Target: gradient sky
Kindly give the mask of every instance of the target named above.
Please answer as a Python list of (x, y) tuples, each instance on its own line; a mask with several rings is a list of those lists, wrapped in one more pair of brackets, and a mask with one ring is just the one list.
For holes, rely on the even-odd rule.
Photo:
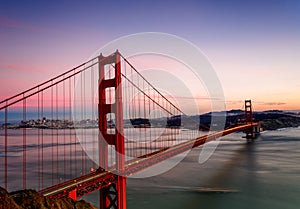
[(188, 40), (200, 48), (210, 59), (223, 86), (228, 109), (242, 108), (242, 101), (246, 98), (252, 98), (256, 110), (273, 109), (300, 109), (300, 1), (293, 0), (247, 1), (130, 1), (58, 1), (36, 1), (26, 0), (22, 1), (6, 0), (0, 0), (0, 99), (4, 99), (67, 70), (81, 63), (91, 56), (94, 52), (108, 42), (122, 36), (140, 32), (162, 32), (174, 34)]

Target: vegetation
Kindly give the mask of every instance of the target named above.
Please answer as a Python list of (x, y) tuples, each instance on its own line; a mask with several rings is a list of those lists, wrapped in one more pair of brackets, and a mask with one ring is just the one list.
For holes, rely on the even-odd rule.
[(60, 199), (52, 198), (45, 197), (34, 190), (22, 190), (14, 192), (9, 193), (4, 189), (0, 187), (0, 209), (95, 209), (97, 208), (92, 205), (82, 200), (78, 201), (75, 201), (70, 198), (65, 197)]

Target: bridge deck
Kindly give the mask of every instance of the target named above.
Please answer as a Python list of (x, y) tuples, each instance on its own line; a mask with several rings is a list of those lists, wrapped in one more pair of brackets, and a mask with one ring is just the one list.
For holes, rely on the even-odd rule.
[[(258, 126), (258, 123), (252, 123), (250, 124), (242, 125), (221, 131), (216, 132), (211, 134), (202, 136), (195, 139), (156, 152), (142, 156), (138, 158), (133, 160), (127, 161), (125, 166), (125, 170), (121, 175), (129, 176), (142, 170), (148, 168), (165, 160), (175, 156), (191, 149), (192, 148), (197, 147), (203, 144), (234, 132), (240, 131), (248, 129), (252, 127)], [(117, 180), (117, 176), (113, 173), (117, 173), (116, 168), (112, 167), (107, 171), (97, 171), (62, 183), (39, 191), (43, 195), (51, 197), (59, 197), (68, 196), (71, 191), (76, 191), (77, 197), (81, 197), (100, 189), (106, 187)]]

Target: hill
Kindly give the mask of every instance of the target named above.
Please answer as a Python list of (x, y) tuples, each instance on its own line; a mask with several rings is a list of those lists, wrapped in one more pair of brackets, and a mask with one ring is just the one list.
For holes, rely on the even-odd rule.
[(44, 196), (33, 190), (22, 190), (9, 193), (4, 189), (0, 187), (0, 209), (95, 209), (97, 208), (92, 205), (82, 200), (78, 201), (75, 201), (70, 198), (62, 198), (60, 199), (44, 197)]

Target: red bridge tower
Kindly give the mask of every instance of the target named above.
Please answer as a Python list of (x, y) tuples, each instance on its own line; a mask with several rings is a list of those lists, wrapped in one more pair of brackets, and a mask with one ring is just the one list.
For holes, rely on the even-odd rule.
[[(122, 97), (121, 78), (121, 70), (120, 55), (118, 51), (107, 57), (100, 55), (99, 60), (99, 104), (98, 108), (99, 128), (99, 165), (106, 170), (108, 167), (108, 145), (112, 145), (115, 146), (116, 156), (115, 154), (116, 165), (116, 169), (120, 174), (124, 169), (125, 161), (124, 157), (125, 151), (124, 147), (123, 122)], [(126, 178), (122, 176), (118, 176), (116, 182), (112, 182), (109, 186), (100, 190), (100, 208), (103, 209), (109, 208), (122, 209), (126, 209)], [(108, 117), (115, 117), (115, 131), (109, 134), (107, 127)], [(111, 77), (106, 78), (108, 73), (107, 69), (111, 66), (115, 66)], [(113, 91), (112, 95), (114, 99), (110, 98), (107, 94), (107, 89), (109, 88)]]
[[(253, 124), (253, 118), (252, 105), (251, 100), (245, 100), (245, 124)], [(249, 142), (256, 138), (258, 136), (260, 127), (259, 128), (259, 124), (258, 126), (253, 126), (250, 128), (245, 130), (246, 136), (247, 141)]]

